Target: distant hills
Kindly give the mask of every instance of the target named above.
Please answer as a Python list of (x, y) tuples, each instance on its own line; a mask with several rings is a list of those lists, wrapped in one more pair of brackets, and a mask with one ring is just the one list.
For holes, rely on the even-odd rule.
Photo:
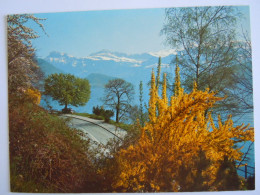
[(87, 78), (89, 81), (91, 85), (91, 87), (95, 87), (104, 88), (104, 87), (109, 81), (110, 80), (116, 79), (116, 77), (113, 77), (97, 73), (91, 73), (91, 74), (87, 76)]
[(44, 74), (45, 77), (49, 76), (50, 74), (59, 73), (63, 73), (65, 72), (57, 68), (56, 67), (45, 60), (41, 59), (38, 58), (37, 61), (37, 63), (40, 68)]

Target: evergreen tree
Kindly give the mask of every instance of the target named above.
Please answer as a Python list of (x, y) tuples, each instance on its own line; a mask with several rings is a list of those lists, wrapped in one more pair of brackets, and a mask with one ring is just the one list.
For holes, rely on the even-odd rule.
[(159, 57), (158, 62), (157, 70), (156, 83), (156, 87), (159, 88), (160, 81), (161, 67), (161, 57)]
[(139, 104), (140, 115), (139, 120), (140, 118), (140, 123), (143, 128), (144, 124), (144, 121), (145, 123), (144, 118), (143, 103), (143, 85), (142, 81), (140, 81), (139, 88), (139, 98), (140, 106)]

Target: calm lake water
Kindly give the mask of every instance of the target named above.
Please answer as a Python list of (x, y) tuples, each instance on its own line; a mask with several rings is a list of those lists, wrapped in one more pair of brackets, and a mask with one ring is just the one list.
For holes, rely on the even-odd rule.
[[(244, 146), (243, 147), (241, 151), (244, 153), (246, 153), (250, 147), (250, 149), (247, 156), (248, 159), (241, 163), (243, 164), (247, 163), (248, 164), (248, 168), (247, 170), (250, 174), (254, 174), (255, 171), (254, 168), (250, 168), (253, 167), (255, 167), (255, 153), (254, 142), (252, 145), (252, 142), (244, 142), (246, 143), (242, 143), (238, 144), (238, 147)], [(243, 122), (245, 125), (250, 124), (251, 127), (254, 127), (254, 118), (253, 113), (250, 113), (246, 114), (242, 117), (238, 119), (239, 118), (234, 117), (235, 125), (241, 125)], [(238, 174), (242, 176), (243, 176), (246, 174), (242, 171), (238, 170)], [(245, 170), (245, 167), (241, 167), (241, 169)], [(251, 145), (251, 147), (249, 146)], [(250, 176), (249, 174), (248, 176)]]

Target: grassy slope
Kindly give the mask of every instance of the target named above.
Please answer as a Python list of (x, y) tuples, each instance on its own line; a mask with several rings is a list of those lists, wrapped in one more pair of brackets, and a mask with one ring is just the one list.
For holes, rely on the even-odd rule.
[(88, 147), (88, 142), (81, 139), (78, 130), (72, 129), (66, 126), (65, 121), (56, 116), (51, 115), (41, 108), (34, 104), (26, 102), (13, 102), (9, 104), (9, 124), (10, 128), (9, 132), (10, 140), (10, 160), (11, 192), (80, 192), (84, 189), (85, 192), (95, 190), (91, 188), (91, 184), (95, 178), (96, 173), (94, 171), (93, 166), (87, 154), (89, 152)]

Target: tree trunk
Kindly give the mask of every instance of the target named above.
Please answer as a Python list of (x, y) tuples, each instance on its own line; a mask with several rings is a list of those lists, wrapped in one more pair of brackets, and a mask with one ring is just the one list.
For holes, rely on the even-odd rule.
[(119, 123), (119, 118), (120, 104), (120, 98), (118, 95), (118, 102), (116, 108), (116, 123)]
[(116, 113), (116, 123), (120, 122), (119, 121), (119, 110), (117, 108)]

